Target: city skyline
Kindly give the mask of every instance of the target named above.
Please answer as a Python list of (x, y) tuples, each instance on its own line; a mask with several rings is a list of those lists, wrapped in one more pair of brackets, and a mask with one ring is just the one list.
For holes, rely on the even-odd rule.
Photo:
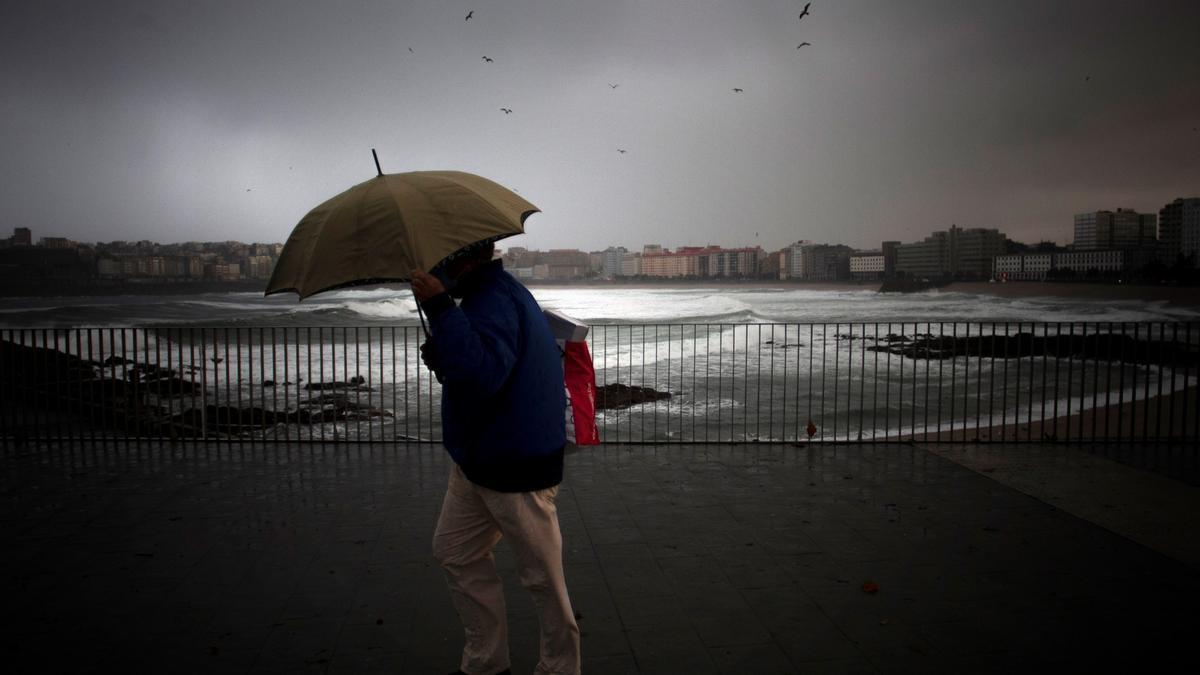
[[(1129, 213), (1136, 215), (1153, 216), (1156, 229), (1158, 214), (1174, 207), (1183, 201), (1194, 202), (1200, 197), (1177, 196), (1157, 208), (1146, 211), (1126, 205), (1099, 208), (1070, 214), (1070, 219), (1066, 221), (1065, 241), (1045, 237), (1021, 240), (1015, 237), (1002, 226), (952, 222), (947, 225), (930, 224), (928, 229), (908, 241), (918, 241), (930, 232), (952, 227), (968, 229), (997, 229), (1011, 241), (1026, 244), (1052, 244), (1069, 248), (1080, 241), (1079, 221), (1081, 217), (1104, 213), (1114, 214)], [(658, 245), (666, 249), (714, 246), (731, 249), (757, 246), (766, 251), (778, 251), (799, 242), (815, 240), (810, 238), (794, 236), (779, 246), (752, 241), (733, 242), (725, 241), (708, 241), (666, 242), (662, 240), (627, 243), (606, 243), (599, 247), (560, 246), (546, 248), (550, 250), (560, 249), (601, 252), (615, 248), (624, 248), (630, 251), (640, 250), (643, 246)], [(150, 239), (128, 240), (117, 239), (92, 241), (74, 240), (55, 234), (34, 239), (68, 240), (75, 244), (100, 245), (111, 245), (115, 244), (136, 245), (144, 242), (160, 246), (181, 246), (197, 244), (283, 245), (287, 238), (276, 241), (243, 241), (239, 239), (160, 241)], [(534, 250), (542, 250), (524, 243), (520, 235), (497, 241), (497, 248), (519, 247)], [(859, 251), (878, 249), (877, 243), (854, 247), (846, 241), (825, 240), (821, 243), (850, 246)], [(32, 229), (17, 226), (14, 231)]]
[(888, 237), (907, 240), (952, 224), (1000, 228), (1021, 240), (1067, 240), (1072, 228), (1060, 215), (1095, 208), (1152, 208), (1199, 186), (1200, 47), (1192, 34), (1200, 4), (1166, 1), (1137, 7), (1115, 2), (1041, 2), (1016, 10), (1004, 4), (817, 2), (801, 25), (790, 2), (552, 4), (523, 0), (476, 10), (466, 23), (458, 5), (366, 2), (349, 11), (320, 3), (59, 3), (11, 4), (3, 9), (0, 80), (10, 104), (0, 112), (7, 155), (0, 159), (0, 221), (81, 240), (283, 240), (307, 209), (375, 173), (369, 149), (378, 148), (384, 171), (455, 168), (481, 173), (515, 189), (540, 207), (519, 245), (597, 249), (609, 242), (635, 242), (650, 222), (665, 245), (717, 241), (734, 232), (769, 249), (798, 238), (842, 241), (859, 248)]

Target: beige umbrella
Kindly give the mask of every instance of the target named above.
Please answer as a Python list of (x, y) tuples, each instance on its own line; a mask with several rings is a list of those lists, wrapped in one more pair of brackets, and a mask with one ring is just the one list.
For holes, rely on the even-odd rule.
[(421, 171), (383, 175), (376, 156), (377, 177), (354, 186), (314, 208), (295, 227), (285, 245), (264, 293), (296, 292), (301, 299), (328, 290), (371, 283), (408, 281), (411, 269), (429, 270), (452, 254), (469, 245), (523, 233), (523, 222), (540, 209), (510, 190), (478, 175), (456, 171)]

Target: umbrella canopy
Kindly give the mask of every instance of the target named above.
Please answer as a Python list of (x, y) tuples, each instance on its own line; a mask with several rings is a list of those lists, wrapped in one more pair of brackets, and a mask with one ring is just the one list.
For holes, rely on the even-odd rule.
[(454, 171), (420, 171), (378, 176), (353, 187), (312, 209), (296, 226), (284, 246), (266, 290), (266, 295), (294, 290), (301, 299), (323, 291), (361, 284), (408, 281), (412, 269), (429, 270), (453, 253), (472, 244), (523, 233), (524, 220), (539, 209), (510, 190), (476, 174)]

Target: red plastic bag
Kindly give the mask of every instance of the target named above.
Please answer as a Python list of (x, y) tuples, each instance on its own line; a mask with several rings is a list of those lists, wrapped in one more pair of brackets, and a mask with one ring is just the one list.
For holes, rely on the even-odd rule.
[(595, 419), (595, 376), (593, 363), (586, 341), (565, 341), (564, 346), (564, 377), (574, 422), (575, 443), (580, 446), (600, 444), (598, 429)]

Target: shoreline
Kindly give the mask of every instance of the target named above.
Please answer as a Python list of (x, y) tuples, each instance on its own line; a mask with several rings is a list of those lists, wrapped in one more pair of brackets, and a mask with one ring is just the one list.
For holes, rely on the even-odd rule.
[[(973, 281), (955, 281), (940, 287), (905, 293), (888, 293), (883, 295), (902, 297), (915, 293), (924, 294), (955, 293), (1009, 299), (1048, 298), (1105, 301), (1164, 302), (1175, 306), (1200, 307), (1200, 287), (1133, 285), (1104, 283), (1015, 281), (1000, 283)], [(743, 290), (792, 291), (853, 291), (879, 293), (882, 281), (819, 281), (715, 279), (691, 280), (678, 279), (621, 281), (583, 280), (558, 281), (522, 279), (520, 283), (532, 289), (638, 290), (707, 290), (715, 292)], [(0, 299), (118, 296), (179, 296), (230, 293), (263, 292), (266, 283), (260, 280), (162, 283), (122, 282), (99, 282), (82, 285), (12, 285), (0, 289)], [(360, 290), (392, 289), (405, 290), (406, 284), (359, 285)]]

